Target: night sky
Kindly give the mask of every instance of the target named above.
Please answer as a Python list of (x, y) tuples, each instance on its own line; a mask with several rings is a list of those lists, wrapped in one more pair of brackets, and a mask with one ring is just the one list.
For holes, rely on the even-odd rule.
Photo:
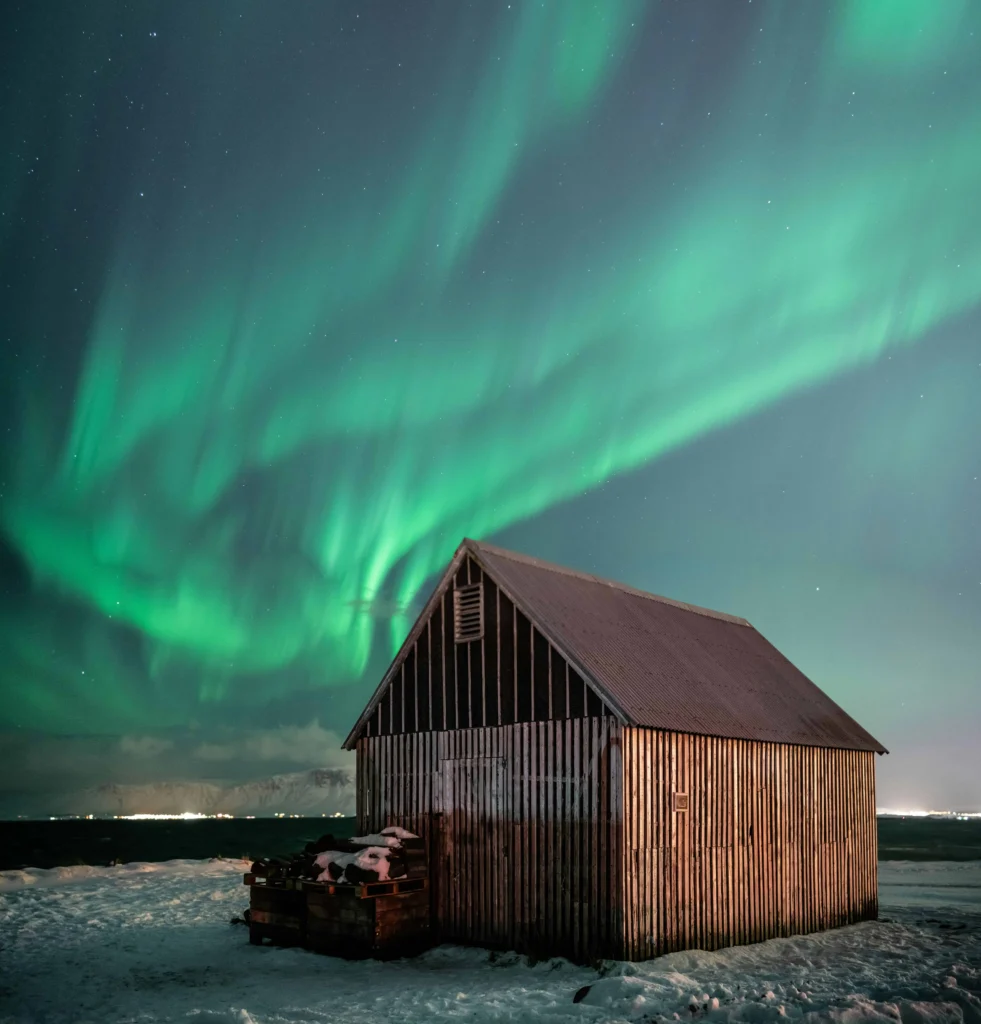
[(0, 15), (0, 338), (0, 810), (32, 811), (95, 783), (250, 777), (347, 761), (337, 748), (462, 536), (481, 538), (659, 593), (745, 616), (892, 751), (879, 762), (879, 806), (981, 808), (981, 4), (966, 0), (704, 0), (341, 2), (7, 0)]

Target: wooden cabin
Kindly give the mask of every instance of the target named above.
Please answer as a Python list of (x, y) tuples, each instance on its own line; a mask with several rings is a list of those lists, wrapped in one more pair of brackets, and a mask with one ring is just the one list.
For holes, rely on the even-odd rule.
[(743, 619), (666, 599), (471, 540), (464, 540), (344, 746), (357, 751), (357, 817), (361, 834), (396, 823), (426, 837), (429, 849), (435, 932), (440, 939), (585, 961), (597, 958), (640, 960), (683, 948), (709, 949), (824, 929), (877, 917), (877, 856), (874, 758), (885, 749)]

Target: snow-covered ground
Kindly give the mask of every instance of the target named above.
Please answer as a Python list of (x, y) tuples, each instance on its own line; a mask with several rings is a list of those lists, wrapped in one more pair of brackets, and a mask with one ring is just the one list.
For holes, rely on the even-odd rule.
[[(283, 1024), (405, 1021), (615, 1022), (678, 1019), (769, 1021), (784, 1017), (847, 1021), (965, 1021), (981, 1024), (981, 863), (883, 863), (880, 878), (882, 920), (822, 934), (709, 953), (685, 952), (642, 964), (614, 964), (604, 975), (559, 960), (530, 967), (516, 955), (491, 958), (486, 951), (443, 947), (417, 959), (394, 963), (344, 962), (296, 950), (250, 947), (245, 928), (228, 923), (248, 905), (240, 861), (174, 862), (110, 868), (64, 868), (0, 873), (0, 1022), (135, 1022), (183, 1021), (192, 1024)], [(573, 994), (584, 986), (593, 985), (583, 1001), (573, 1004)]]

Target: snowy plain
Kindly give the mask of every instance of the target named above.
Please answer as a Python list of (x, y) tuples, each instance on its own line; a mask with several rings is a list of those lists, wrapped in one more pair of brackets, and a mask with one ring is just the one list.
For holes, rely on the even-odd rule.
[[(107, 868), (81, 867), (0, 872), (0, 1020), (6, 1024), (187, 1022), (191, 1024), (381, 1024), (388, 1021), (533, 1022), (628, 1022), (674, 1020), (751, 1021), (806, 1020), (981, 1023), (981, 862), (880, 864), (880, 920), (824, 933), (714, 952), (687, 951), (640, 964), (609, 964), (602, 973), (558, 960), (529, 966), (523, 957), (445, 946), (416, 959), (390, 963), (341, 961), (301, 951), (249, 946), (246, 928), (228, 923), (248, 905), (240, 861), (172, 861)], [(575, 992), (592, 985), (582, 1002), (572, 1003)]]

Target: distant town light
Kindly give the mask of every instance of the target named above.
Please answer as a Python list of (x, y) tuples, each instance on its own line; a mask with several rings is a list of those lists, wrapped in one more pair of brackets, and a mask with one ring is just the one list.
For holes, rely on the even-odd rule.
[(125, 820), (197, 820), (212, 817), (218, 817), (222, 815), (210, 815), (202, 813), (189, 812), (178, 814), (140, 813), (118, 816)]
[[(46, 819), (52, 821), (81, 820), (130, 820), (134, 821), (155, 820), (179, 820), (192, 821), (208, 819), (234, 819), (255, 820), (256, 814), (238, 815), (225, 812), (208, 813), (186, 811), (182, 813), (156, 813), (144, 812), (129, 814), (114, 814), (107, 812), (92, 814), (34, 815), (20, 815), (17, 819), (33, 820)], [(302, 819), (306, 817), (305, 813), (275, 812), (271, 816), (277, 819)], [(322, 812), (321, 817), (344, 818), (346, 813), (338, 811), (332, 813)], [(961, 812), (909, 812), (927, 814), (941, 814), (952, 817)], [(908, 812), (896, 812), (879, 810), (878, 814), (903, 814)], [(981, 817), (980, 813), (967, 815), (971, 817)]]
[(878, 808), (876, 812), (878, 816), (899, 817), (927, 817), (963, 820), (981, 819), (981, 812), (968, 812), (945, 809), (947, 810), (900, 809)]

